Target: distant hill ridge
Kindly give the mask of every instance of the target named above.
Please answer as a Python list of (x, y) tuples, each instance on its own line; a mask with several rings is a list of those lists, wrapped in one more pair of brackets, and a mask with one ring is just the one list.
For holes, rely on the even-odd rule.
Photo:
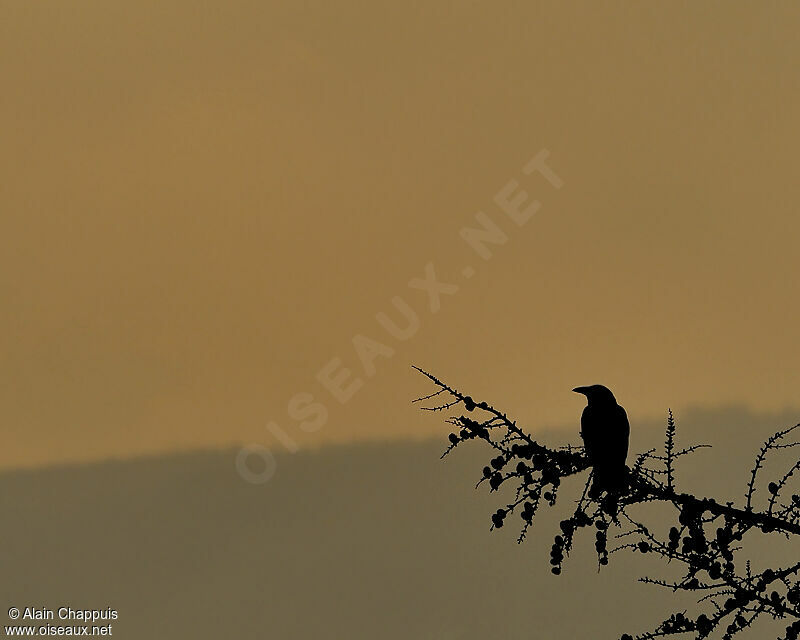
[[(522, 546), (515, 545), (516, 526), (490, 534), (489, 515), (500, 499), (473, 488), (488, 454), (479, 444), (439, 461), (447, 436), (443, 425), (442, 439), (435, 442), (347, 445), (279, 457), (276, 477), (264, 486), (247, 485), (236, 475), (233, 451), (205, 452), (0, 474), (3, 560), (2, 602), (9, 606), (117, 608), (116, 638), (208, 639), (222, 637), (297, 639), (341, 638), (373, 640), (514, 638), (618, 638), (621, 633), (643, 630), (675, 606), (668, 594), (638, 584), (636, 577), (661, 571), (640, 556), (620, 556), (598, 574), (590, 538), (583, 541), (559, 578), (548, 572), (548, 553), (559, 513), (541, 518)], [(693, 454), (705, 457), (703, 466), (686, 461), (677, 476), (686, 489), (732, 499), (742, 496), (749, 466), (760, 442), (774, 430), (799, 420), (797, 414), (754, 414), (740, 408), (678, 414), (678, 443), (707, 442), (715, 448)], [(663, 423), (633, 424), (632, 451), (660, 445)], [(635, 614), (611, 615), (621, 598), (635, 603)], [(570, 432), (556, 431), (540, 435), (547, 442), (569, 441)], [(573, 616), (570, 607), (579, 597), (591, 615)], [(700, 466), (714, 469), (711, 475), (700, 476)], [(561, 496), (580, 489), (564, 486)]]

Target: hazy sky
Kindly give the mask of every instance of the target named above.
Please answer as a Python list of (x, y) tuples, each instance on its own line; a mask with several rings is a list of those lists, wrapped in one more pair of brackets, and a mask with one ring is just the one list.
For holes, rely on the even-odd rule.
[[(282, 450), (270, 420), (299, 446), (318, 446), (334, 440), (422, 436), (444, 429), (408, 403), (430, 389), (409, 368), (414, 362), (509, 411), (532, 428), (575, 423), (583, 404), (570, 388), (599, 381), (611, 387), (634, 419), (685, 407), (741, 404), (768, 411), (799, 406), (798, 203), (800, 6), (792, 3), (606, 3), (346, 2), (87, 2), (3, 2), (0, 23), (0, 175), (0, 403), (4, 434), (0, 465), (10, 466), (252, 442)], [(481, 210), (509, 238), (484, 262), (459, 234)], [(542, 206), (521, 228), (502, 212), (494, 198), (512, 179)], [(363, 385), (342, 405), (317, 375), (336, 357)], [(405, 341), (392, 337), (374, 316), (381, 311), (404, 324), (391, 300), (399, 295), (419, 319), (419, 329)], [(309, 393), (329, 413), (323, 425), (317, 405), (307, 433), (286, 410), (297, 393)], [(526, 176), (522, 167), (543, 148), (563, 185), (558, 190), (538, 172)], [(438, 280), (461, 287), (434, 299), (408, 281), (424, 278), (430, 262)], [(362, 349), (372, 349), (374, 371), (365, 371), (353, 340)], [(308, 397), (297, 396), (293, 414), (303, 414)], [(335, 362), (327, 378), (342, 374)]]

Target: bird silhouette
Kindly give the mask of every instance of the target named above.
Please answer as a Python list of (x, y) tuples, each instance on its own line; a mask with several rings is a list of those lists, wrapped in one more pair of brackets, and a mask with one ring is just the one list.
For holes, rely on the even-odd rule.
[(612, 392), (602, 385), (576, 387), (573, 391), (585, 395), (587, 399), (587, 405), (583, 411), (581, 419), (581, 435), (587, 456), (593, 468), (593, 483), (590, 495), (597, 497), (604, 491), (614, 495), (624, 487), (626, 479), (626, 461), (629, 443), (630, 426), (625, 409), (618, 404)]

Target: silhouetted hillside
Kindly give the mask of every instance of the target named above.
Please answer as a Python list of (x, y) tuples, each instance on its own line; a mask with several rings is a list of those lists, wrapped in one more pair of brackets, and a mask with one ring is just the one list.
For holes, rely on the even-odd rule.
[[(440, 462), (446, 431), (438, 442), (337, 447), (281, 457), (276, 477), (265, 486), (246, 485), (234, 469), (234, 452), (205, 453), (3, 474), (0, 501), (3, 517), (0, 540), (4, 554), (0, 600), (6, 606), (116, 607), (115, 637), (142, 639), (276, 638), (281, 640), (331, 638), (351, 639), (618, 638), (621, 633), (647, 629), (675, 604), (668, 593), (638, 584), (635, 578), (662, 570), (642, 556), (620, 556), (599, 574), (590, 538), (582, 542), (559, 578), (549, 574), (548, 555), (558, 513), (538, 521), (523, 545), (516, 545), (516, 524), (490, 534), (489, 516), (499, 499), (473, 488), (488, 453), (477, 444)], [(734, 498), (742, 496), (757, 445), (775, 429), (797, 421), (798, 414), (754, 415), (742, 410), (730, 409), (678, 415), (678, 443), (709, 441), (715, 449), (695, 453), (702, 465), (688, 459), (678, 471), (679, 482), (688, 490)], [(632, 451), (660, 445), (664, 424), (633, 424)], [(578, 442), (576, 433), (552, 432), (541, 437), (546, 442)], [(580, 618), (572, 613), (576, 599), (588, 614)], [(564, 486), (561, 499), (582, 487)]]

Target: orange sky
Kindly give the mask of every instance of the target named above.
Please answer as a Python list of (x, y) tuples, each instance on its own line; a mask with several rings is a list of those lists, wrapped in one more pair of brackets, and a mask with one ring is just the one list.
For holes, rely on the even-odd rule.
[[(5, 2), (0, 27), (2, 145), (0, 149), (0, 337), (3, 437), (0, 466), (13, 466), (255, 442), (280, 450), (284, 447), (265, 426), (272, 421), (298, 446), (318, 446), (334, 440), (432, 435), (445, 429), (408, 403), (430, 389), (409, 368), (416, 363), (512, 413), (531, 427), (575, 424), (582, 401), (568, 390), (578, 384), (607, 383), (634, 419), (694, 405), (741, 404), (764, 410), (798, 406), (798, 202), (800, 8), (795, 4), (694, 4), (624, 3), (615, 9), (588, 3), (326, 3), (85, 2)], [(484, 262), (459, 235), (482, 210), (509, 238)], [(405, 342), (389, 336), (374, 315), (392, 310), (392, 297), (401, 296), (419, 317), (419, 330)], [(500, 210), (494, 197), (511, 180), (542, 206), (521, 228)], [(336, 356), (364, 384), (342, 405), (318, 380), (319, 371)], [(432, 314), (426, 292), (407, 285), (433, 263), (437, 279), (461, 287)], [(286, 405), (297, 393), (310, 393), (328, 415), (303, 430)], [(560, 189), (522, 167), (542, 148), (564, 185)], [(381, 342), (373, 376), (364, 368), (351, 341), (358, 334)]]

